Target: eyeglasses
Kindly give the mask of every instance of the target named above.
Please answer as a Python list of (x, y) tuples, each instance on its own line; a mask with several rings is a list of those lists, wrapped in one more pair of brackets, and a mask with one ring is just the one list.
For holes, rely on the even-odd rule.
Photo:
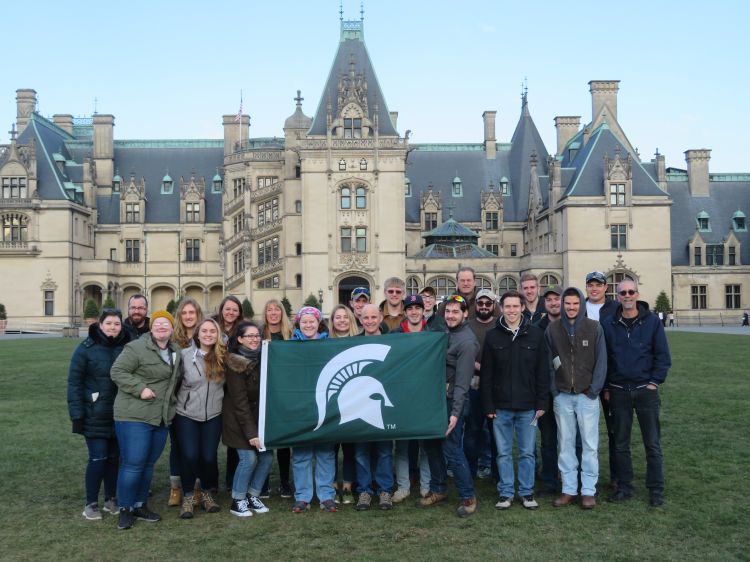
[(619, 291), (619, 295), (622, 296), (632, 296), (638, 293), (636, 292), (638, 291), (630, 289), (632, 290), (623, 290)]
[(388, 294), (401, 294), (404, 292), (400, 289), (389, 289), (385, 291)]
[(129, 310), (147, 311), (147, 307), (139, 306), (131, 306), (130, 305)]
[(260, 339), (261, 335), (256, 333), (253, 333), (249, 334), (245, 334), (239, 337), (241, 337), (241, 338)]

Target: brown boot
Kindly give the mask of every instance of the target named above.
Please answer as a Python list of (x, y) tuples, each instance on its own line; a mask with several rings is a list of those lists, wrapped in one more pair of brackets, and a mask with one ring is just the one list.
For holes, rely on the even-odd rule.
[(562, 493), (558, 498), (553, 501), (553, 507), (563, 507), (575, 504), (577, 500), (577, 496)]
[(416, 507), (429, 507), (443, 501), (447, 498), (447, 494), (442, 493), (438, 493), (430, 491), (427, 496), (419, 499), (416, 503)]
[(181, 505), (183, 496), (181, 488), (177, 487), (171, 487), (168, 502), (168, 507), (176, 507)]
[(582, 495), (581, 500), (581, 504), (580, 504), (582, 509), (593, 509), (596, 505), (596, 500), (594, 496), (588, 495)]
[(477, 503), (476, 498), (469, 498), (471, 499), (462, 500), (461, 503), (456, 511), (456, 515), (461, 518), (466, 517), (472, 515), (476, 512), (477, 508)]
[(201, 505), (203, 496), (202, 487), (201, 489), (200, 485), (196, 485), (194, 489), (194, 504), (197, 505)]

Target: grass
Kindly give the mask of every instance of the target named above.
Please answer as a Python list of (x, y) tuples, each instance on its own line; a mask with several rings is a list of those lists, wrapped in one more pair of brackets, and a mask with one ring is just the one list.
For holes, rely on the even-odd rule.
[[(452, 489), (450, 502), (426, 511), (416, 509), (411, 498), (391, 512), (356, 512), (348, 507), (335, 514), (320, 513), (317, 507), (303, 516), (289, 513), (290, 501), (271, 497), (269, 514), (242, 520), (229, 515), (227, 494), (218, 497), (224, 511), (214, 515), (199, 513), (193, 521), (179, 521), (176, 508), (167, 509), (168, 483), (166, 450), (157, 464), (150, 503), (165, 519), (156, 525), (139, 522), (132, 531), (117, 532), (115, 517), (105, 515), (103, 522), (87, 522), (81, 517), (86, 449), (82, 437), (71, 434), (65, 395), (68, 360), (77, 341), (51, 339), (0, 341), (0, 471), (5, 491), (0, 512), (3, 560), (75, 560), (306, 559), (324, 558), (389, 560), (466, 559), (583, 560), (685, 559), (704, 560), (747, 559), (746, 501), (750, 491), (746, 473), (750, 463), (750, 418), (747, 414), (750, 354), (746, 337), (710, 334), (672, 333), (670, 337), (674, 366), (662, 391), (662, 431), (667, 483), (665, 509), (649, 509), (643, 483), (645, 466), (637, 423), (633, 433), (636, 498), (625, 505), (601, 504), (589, 513), (576, 508), (553, 509), (549, 498), (541, 498), (539, 510), (530, 513), (517, 505), (505, 513), (493, 510), (496, 492), (488, 481), (478, 481), (479, 513), (465, 521), (454, 517), (455, 493)], [(604, 441), (600, 446), (601, 466), (606, 466)]]

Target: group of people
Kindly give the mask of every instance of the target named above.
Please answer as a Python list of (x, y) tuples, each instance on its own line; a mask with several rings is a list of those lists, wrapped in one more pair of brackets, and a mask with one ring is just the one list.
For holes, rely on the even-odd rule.
[[(131, 296), (125, 320), (119, 310), (106, 308), (71, 358), (67, 399), (74, 432), (84, 435), (89, 453), (85, 474), (85, 519), (102, 519), (102, 511), (119, 514), (118, 529), (130, 529), (136, 520), (155, 522), (161, 517), (147, 506), (154, 466), (170, 437), (170, 506), (179, 506), (181, 519), (191, 519), (199, 508), (208, 514), (221, 511), (215, 497), (219, 488), (218, 447), (221, 440), (227, 447), (226, 488), (232, 491), (230, 513), (241, 518), (264, 512), (274, 451), (261, 450), (258, 435), (261, 340), (305, 340), (433, 331), (448, 333), (445, 376), (447, 413), (445, 438), (364, 443), (318, 444), (276, 450), (281, 497), (293, 498), (292, 513), (306, 513), (316, 495), (321, 511), (336, 512), (342, 504), (353, 504), (358, 512), (370, 509), (375, 499), (379, 508), (387, 511), (410, 496), (413, 483), (419, 487), (418, 507), (428, 508), (446, 500), (448, 479), (451, 475), (460, 501), (455, 513), (462, 518), (477, 512), (474, 477), (493, 475), (497, 482), (497, 509), (509, 509), (517, 496), (527, 510), (539, 507), (534, 497), (538, 471), (542, 492), (556, 494), (555, 508), (578, 503), (586, 510), (596, 506), (600, 401), (607, 425), (611, 501), (623, 502), (634, 496), (630, 435), (635, 410), (646, 450), (647, 484), (651, 506), (662, 506), (664, 486), (659, 425), (659, 385), (664, 382), (671, 362), (663, 325), (639, 298), (636, 282), (626, 278), (617, 286), (617, 302), (606, 297), (607, 281), (602, 272), (591, 272), (585, 279), (586, 296), (577, 288), (544, 287), (542, 293), (535, 275), (521, 276), (521, 291), (508, 291), (499, 298), (490, 289), (477, 290), (474, 270), (463, 266), (456, 274), (456, 291), (437, 306), (436, 291), (429, 285), (416, 294), (406, 294), (404, 280), (393, 276), (384, 282), (384, 298), (378, 306), (367, 287), (354, 288), (348, 302), (335, 306), (326, 320), (318, 308), (303, 305), (291, 322), (279, 300), (267, 301), (260, 326), (242, 318), (242, 305), (235, 296), (224, 297), (215, 316), (204, 318), (199, 304), (191, 298), (182, 299), (174, 315), (160, 310), (148, 317), (148, 300), (142, 295)], [(536, 454), (536, 425), (541, 432), (541, 455)], [(514, 440), (518, 450), (517, 471), (513, 461)], [(104, 502), (99, 510), (99, 493), (104, 483)]]

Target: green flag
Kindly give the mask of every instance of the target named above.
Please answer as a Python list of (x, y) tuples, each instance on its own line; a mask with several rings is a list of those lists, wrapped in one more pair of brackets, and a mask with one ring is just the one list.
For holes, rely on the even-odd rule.
[(447, 334), (434, 332), (397, 334), (369, 337), (354, 337), (304, 341), (280, 341), (264, 342), (261, 369), (261, 389), (259, 419), (259, 439), (266, 448), (273, 448), (317, 443), (358, 442), (400, 439), (424, 439), (444, 437), (447, 424), (447, 409), (445, 381)]

